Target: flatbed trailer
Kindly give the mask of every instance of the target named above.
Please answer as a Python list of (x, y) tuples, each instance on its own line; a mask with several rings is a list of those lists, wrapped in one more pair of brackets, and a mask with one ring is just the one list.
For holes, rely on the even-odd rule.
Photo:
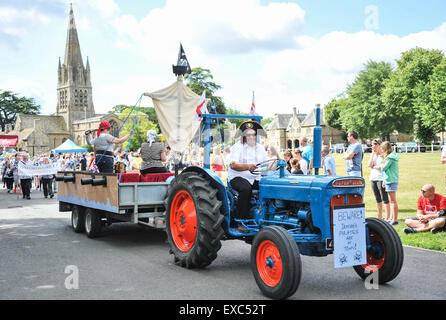
[(160, 174), (152, 174), (142, 175), (138, 173), (124, 173), (121, 178), (119, 174), (108, 174), (73, 171), (66, 171), (57, 173), (59, 209), (60, 212), (72, 212), (71, 223), (75, 232), (86, 232), (88, 236), (92, 238), (100, 235), (102, 227), (118, 222), (130, 222), (164, 230), (166, 226), (166, 208), (165, 201), (170, 180), (173, 180), (174, 173)]

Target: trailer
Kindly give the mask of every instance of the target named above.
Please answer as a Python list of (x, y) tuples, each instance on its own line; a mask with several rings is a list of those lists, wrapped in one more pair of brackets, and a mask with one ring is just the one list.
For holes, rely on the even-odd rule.
[(74, 231), (78, 233), (85, 232), (90, 239), (100, 236), (103, 227), (120, 222), (129, 222), (164, 230), (166, 226), (166, 210), (165, 201), (170, 180), (173, 179), (174, 173), (150, 174), (143, 175), (138, 173), (108, 174), (72, 171), (66, 171), (57, 173), (59, 212), (71, 212), (71, 223)]

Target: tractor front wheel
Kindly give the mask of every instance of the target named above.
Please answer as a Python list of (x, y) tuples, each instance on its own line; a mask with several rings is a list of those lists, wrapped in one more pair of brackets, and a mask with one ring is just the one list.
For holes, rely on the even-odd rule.
[(370, 246), (367, 250), (367, 264), (355, 266), (353, 267), (357, 274), (364, 280), (371, 272), (378, 272), (379, 284), (387, 283), (397, 277), (402, 268), (404, 257), (403, 249), (401, 241), (395, 229), (388, 223), (380, 219), (374, 218), (367, 218), (366, 220), (370, 241)]
[(202, 268), (208, 265), (217, 257), (217, 253), (221, 246), (220, 241), (224, 234), (222, 226), (224, 218), (220, 212), (221, 202), (217, 198), (217, 189), (213, 188), (207, 179), (195, 172), (187, 172), (179, 175), (170, 185), (167, 199), (166, 228), (169, 244), (174, 255), (175, 262), (182, 267), (190, 268)]
[(296, 243), (289, 233), (283, 228), (276, 226), (269, 226), (262, 229), (257, 234), (254, 239), (251, 250), (251, 268), (255, 279), (262, 293), (268, 297), (275, 299), (284, 299), (294, 294), (298, 287), (301, 279), (302, 266), (298, 247)]

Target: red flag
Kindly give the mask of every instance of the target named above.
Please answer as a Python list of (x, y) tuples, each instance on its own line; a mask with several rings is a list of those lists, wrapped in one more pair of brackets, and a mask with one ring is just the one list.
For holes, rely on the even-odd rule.
[(254, 90), (253, 92), (252, 103), (250, 111), (250, 115), (252, 116), (256, 116), (257, 114), (256, 115), (255, 105), (255, 101)]
[(206, 97), (206, 93), (207, 92), (203, 91), (199, 104), (196, 109), (196, 115), (195, 120), (197, 121), (201, 121), (202, 119), (199, 115), (208, 113), (207, 106)]

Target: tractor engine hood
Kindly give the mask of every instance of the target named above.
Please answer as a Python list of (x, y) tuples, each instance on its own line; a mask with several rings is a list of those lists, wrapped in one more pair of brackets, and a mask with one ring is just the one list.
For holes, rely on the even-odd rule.
[[(260, 182), (260, 199), (266, 198), (273, 199), (279, 199), (291, 201), (296, 201), (309, 202), (317, 194), (319, 194), (326, 189), (328, 194), (324, 194), (324, 198), (327, 196), (342, 193), (356, 193), (363, 194), (365, 183), (364, 179), (360, 177), (334, 176), (298, 175), (294, 175), (288, 174), (281, 178), (280, 178), (278, 174), (263, 177)], [(322, 196), (318, 199), (322, 200)]]

